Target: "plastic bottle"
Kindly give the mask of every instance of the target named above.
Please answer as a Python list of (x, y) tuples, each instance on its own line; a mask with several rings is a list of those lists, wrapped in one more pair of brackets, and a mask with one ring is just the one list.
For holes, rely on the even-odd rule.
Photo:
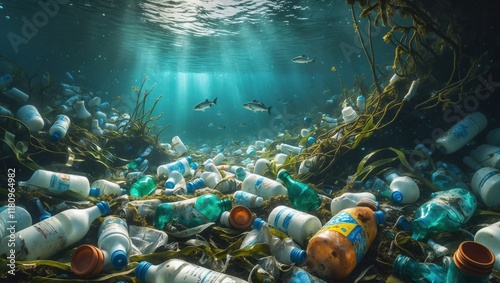
[(241, 190), (247, 192), (257, 195), (261, 197), (265, 200), (267, 200), (274, 196), (281, 195), (288, 195), (288, 190), (279, 182), (266, 177), (248, 172), (247, 172), (242, 168), (237, 170), (237, 176), (244, 176), (242, 185)]
[(342, 210), (348, 208), (355, 207), (361, 199), (369, 199), (375, 201), (376, 201), (376, 196), (371, 193), (367, 192), (351, 193), (347, 192), (338, 197), (332, 199), (331, 204), (331, 212), (332, 216), (336, 215), (338, 213)]
[(283, 153), (279, 153), (274, 156), (273, 160), (276, 165), (280, 165), (284, 163), (287, 157), (287, 154)]
[(16, 260), (25, 260), (46, 259), (81, 240), (87, 233), (93, 221), (109, 212), (110, 208), (108, 202), (102, 201), (92, 207), (84, 209), (69, 209), (61, 212), (53, 216), (15, 233), (15, 247), (8, 247), (7, 243), (10, 237), (5, 237), (0, 246), (0, 254), (7, 254), (8, 249), (15, 249)]
[(285, 169), (281, 169), (276, 176), (282, 181), (283, 181), (288, 191), (288, 195), (291, 201), (293, 206), (299, 210), (304, 211), (313, 211), (319, 209), (321, 205), (321, 201), (315, 189), (308, 185), (302, 182), (295, 180)]
[(350, 106), (345, 106), (342, 110), (342, 114), (345, 124), (349, 124), (354, 122), (358, 117), (358, 115), (354, 109)]
[(150, 195), (155, 189), (156, 187), (156, 181), (153, 176), (149, 175), (146, 175), (134, 183), (132, 185), (129, 190), (129, 195), (136, 198), (139, 198)]
[(470, 155), (478, 162), (483, 166), (488, 167), (493, 167), (499, 169), (500, 169), (500, 146), (496, 146), (487, 144), (483, 144), (478, 146), (478, 147), (471, 151)]
[(399, 254), (394, 261), (392, 270), (396, 275), (400, 275), (409, 278), (414, 282), (442, 283), (446, 282), (447, 270), (443, 267), (434, 263), (425, 263), (419, 262), (409, 257), (402, 254)]
[(357, 206), (352, 208), (348, 208), (343, 210), (331, 218), (309, 241), (307, 248), (307, 265), (311, 272), (316, 274), (323, 279), (329, 279), (340, 280), (348, 276), (354, 269), (364, 256), (376, 237), (378, 225), (385, 223), (385, 218), (383, 212), (379, 211), (373, 211), (371, 207)]
[(5, 205), (0, 213), (0, 239), (3, 239), (6, 235), (12, 234), (25, 228), (32, 225), (32, 219), (30, 213), (25, 209), (23, 207), (11, 205)]
[(205, 183), (203, 179), (201, 178), (197, 178), (187, 183), (186, 184), (186, 192), (189, 194), (193, 194), (195, 190), (200, 189), (205, 187)]
[(88, 179), (83, 176), (61, 173), (44, 170), (36, 170), (29, 180), (25, 181), (18, 181), (19, 186), (28, 188), (29, 189), (42, 189), (51, 194), (61, 194), (63, 193), (70, 196), (78, 198), (87, 198), (90, 196), (99, 197), (99, 191), (90, 187)]
[(495, 128), (489, 131), (486, 138), (487, 143), (491, 145), (500, 146), (500, 127), (496, 128)]
[(41, 130), (44, 126), (44, 121), (40, 114), (35, 106), (31, 105), (25, 105), (18, 109), (16, 113), (16, 117), (24, 123), (28, 128), (31, 132), (37, 132)]
[(276, 146), (276, 147), (280, 152), (286, 154), (290, 154), (297, 155), (301, 153), (304, 148), (305, 147), (299, 146), (295, 146), (284, 143), (281, 143)]
[(84, 100), (82, 100), (75, 102), (73, 105), (73, 107), (75, 111), (76, 118), (81, 119), (86, 119), (91, 117), (91, 113), (86, 109)]
[[(364, 184), (364, 187), (374, 193), (375, 195), (391, 199), (394, 203), (399, 203), (403, 200), (403, 196), (401, 192), (397, 191), (393, 191), (389, 185), (379, 178), (375, 177)], [(357, 180), (355, 184), (358, 188), (363, 186), (363, 183)]]
[(464, 241), (459, 246), (453, 256), (453, 260), (448, 269), (446, 280), (446, 282), (461, 283), (488, 283), (490, 274), (491, 274), (495, 260), (495, 256), (489, 248), (479, 243), (472, 241)]
[(456, 188), (468, 189), (467, 185), (462, 182), (459, 180), (448, 171), (444, 165), (444, 163), (439, 162), (435, 165), (437, 166), (435, 170), (432, 174), (431, 179), (432, 183), (435, 184), (438, 189), (442, 191), (451, 189)]
[[(12, 117), (13, 116), (12, 112), (8, 109), (3, 107), (3, 106), (0, 105), (0, 115)], [(6, 120), (6, 118), (0, 118), (0, 123), (4, 123)]]
[(485, 115), (479, 112), (472, 112), (463, 119), (453, 126), (447, 131), (440, 136), (436, 141), (436, 145), (439, 151), (445, 154), (450, 154), (460, 149), (475, 137), (483, 130), (487, 127), (487, 119)]
[(264, 158), (260, 158), (255, 162), (255, 166), (253, 172), (255, 174), (261, 175), (264, 171), (264, 170), (268, 168), (268, 167), (271, 163), (268, 159)]
[(169, 176), (165, 183), (165, 187), (168, 189), (172, 189), (176, 186), (175, 185), (183, 181), (184, 179), (183, 175), (180, 172), (176, 171), (172, 171), (174, 172), (170, 172)]
[(124, 204), (118, 213), (119, 216), (125, 219), (129, 222), (132, 222), (135, 217), (139, 216), (146, 220), (147, 223), (154, 223), (155, 212), (157, 208), (162, 202), (158, 199), (149, 199), (145, 200), (138, 200), (130, 201)]
[(463, 160), (465, 164), (475, 171), (471, 181), (471, 188), (475, 195), (479, 197), (484, 204), (488, 207), (494, 207), (500, 204), (500, 196), (499, 192), (500, 184), (500, 170), (492, 167), (483, 167), (473, 158), (469, 156), (465, 156)]
[(256, 153), (256, 149), (255, 145), (249, 145), (246, 150), (246, 155), (249, 156), (254, 156)]
[(107, 180), (103, 179), (101, 179), (94, 181), (91, 185), (91, 187), (96, 189), (99, 193), (98, 192), (98, 197), (103, 198), (101, 197), (108, 196), (118, 196), (123, 195), (127, 193), (126, 189), (122, 188), (117, 184)]
[(459, 228), (470, 219), (476, 209), (477, 203), (476, 199), (472, 193), (465, 189), (458, 188), (432, 193), (432, 198), (416, 209), (413, 220), (410, 225), (412, 232), (412, 238), (416, 240), (420, 240), (434, 233), (438, 232), (453, 231)]
[(198, 197), (176, 202), (167, 203), (163, 203), (157, 208), (155, 216), (155, 227), (162, 230), (166, 224), (171, 223), (174, 218), (176, 222), (189, 228), (198, 226), (210, 222), (218, 221), (223, 211), (229, 211), (232, 205), (230, 199), (221, 199), (216, 195), (208, 193)]
[(68, 116), (61, 114), (56, 117), (55, 121), (52, 125), (49, 130), (49, 133), (51, 141), (56, 142), (65, 137), (66, 134), (71, 122), (70, 118)]
[(113, 268), (118, 270), (124, 267), (128, 264), (128, 254), (131, 248), (132, 243), (128, 233), (128, 227), (126, 221), (121, 218), (114, 216), (107, 216), (103, 221), (98, 230), (98, 246), (104, 253), (105, 268), (111, 264)]
[(356, 101), (356, 105), (358, 109), (361, 113), (365, 111), (366, 107), (366, 101), (365, 97), (361, 94), (359, 94)]
[[(37, 197), (33, 197), (32, 200), (33, 201), (34, 201), (38, 209), (39, 214), (38, 215), (38, 221), (42, 221), (52, 216), (50, 212), (47, 211), (41, 202)], [(31, 217), (30, 218), (31, 220)]]
[(254, 194), (239, 190), (233, 193), (235, 199), (235, 203), (239, 205), (243, 205), (250, 208), (257, 208), (263, 206), (264, 200), (263, 198)]
[(251, 210), (245, 206), (238, 205), (233, 207), (229, 212), (227, 211), (222, 212), (220, 217), (220, 221), (223, 225), (227, 227), (231, 227), (240, 230), (245, 230), (252, 225), (253, 219)]
[(194, 162), (193, 161), (192, 157), (188, 156), (167, 164), (165, 164), (157, 167), (157, 175), (162, 176), (160, 175), (165, 175), (168, 177), (170, 173), (170, 172), (177, 171), (183, 175), (185, 177), (191, 175), (190, 163)]
[(402, 196), (402, 199), (400, 203), (404, 204), (408, 204), (417, 201), (420, 196), (420, 191), (418, 186), (412, 178), (407, 176), (400, 176), (396, 170), (389, 170), (384, 175), (385, 179), (390, 185), (391, 191), (396, 192), (400, 192)]
[(6, 89), (13, 80), (13, 77), (9, 74), (5, 74), (0, 77), (0, 89)]
[(187, 148), (186, 147), (182, 141), (179, 136), (174, 136), (172, 139), (172, 147), (177, 157), (179, 157), (186, 153), (187, 152)]
[(14, 87), (4, 92), (5, 95), (11, 98), (20, 103), (25, 103), (29, 98), (29, 96), (24, 92)]
[(327, 282), (311, 274), (302, 268), (295, 266), (292, 267), (292, 268), (283, 273), (284, 274), (280, 277), (283, 283), (325, 283)]
[(282, 205), (274, 208), (269, 215), (267, 222), (268, 223), (277, 229), (281, 231), (303, 246), (305, 246), (310, 237), (311, 237), (322, 227), (321, 221), (316, 216)]
[(226, 156), (221, 152), (219, 152), (212, 160), (215, 165), (220, 165), (226, 158)]
[(485, 246), (491, 250), (495, 257), (494, 268), (496, 270), (500, 270), (500, 220), (499, 222), (493, 223), (485, 227), (484, 227), (477, 231), (474, 237), (474, 241), (480, 243)]
[(233, 282), (236, 283), (242, 283), (248, 281), (232, 276), (228, 275), (196, 265), (180, 259), (170, 259), (157, 266), (145, 261), (141, 261), (135, 270), (135, 277), (145, 283), (178, 283), (182, 282), (189, 283), (202, 282), (225, 283)]

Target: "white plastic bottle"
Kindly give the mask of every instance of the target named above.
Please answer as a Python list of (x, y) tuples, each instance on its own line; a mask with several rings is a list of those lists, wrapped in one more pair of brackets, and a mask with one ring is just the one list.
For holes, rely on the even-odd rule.
[(479, 197), (484, 204), (488, 207), (494, 207), (500, 205), (500, 170), (496, 168), (490, 167), (483, 167), (473, 158), (469, 156), (465, 156), (463, 160), (465, 164), (469, 166), (471, 169), (476, 171), (473, 176), (471, 182), (471, 188), (475, 195)]
[(478, 146), (478, 147), (471, 151), (470, 155), (478, 162), (483, 166), (489, 167), (493, 167), (499, 169), (500, 169), (500, 147), (488, 144), (483, 144)]
[(255, 165), (253, 171), (254, 174), (258, 174), (261, 175), (271, 162), (268, 159), (264, 158), (259, 158), (255, 163)]
[(220, 165), (226, 158), (226, 156), (221, 152), (219, 152), (212, 160), (215, 165)]
[(102, 223), (98, 231), (98, 247), (104, 252), (104, 264), (105, 268), (111, 264), (113, 268), (118, 270), (124, 267), (128, 264), (128, 254), (131, 249), (131, 245), (132, 243), (128, 233), (128, 227), (126, 221), (121, 218), (113, 216), (107, 216)]
[(313, 156), (313, 157), (303, 160), (300, 165), (298, 170), (298, 174), (305, 174), (309, 173), (314, 166), (317, 161), (317, 156)]
[(56, 118), (52, 126), (50, 127), (49, 132), (50, 137), (51, 141), (56, 142), (60, 140), (62, 138), (64, 138), (70, 125), (71, 121), (69, 117), (63, 114), (59, 114)]
[(495, 128), (488, 132), (486, 139), (487, 143), (492, 145), (499, 146), (500, 146), (500, 127), (496, 128)]
[(185, 180), (183, 176), (180, 172), (176, 171), (171, 171), (173, 172), (170, 172), (169, 176), (166, 182), (165, 183), (165, 187), (168, 189), (173, 189), (175, 186), (177, 184), (183, 181), (183, 179), (185, 183)]
[[(3, 107), (3, 106), (0, 105), (0, 115), (12, 117), (13, 116), (12, 112), (8, 109)], [(7, 120), (4, 118), (0, 118), (0, 123), (3, 123)]]
[(261, 197), (254, 194), (239, 190), (239, 191), (234, 192), (235, 203), (239, 205), (243, 205), (250, 208), (255, 208), (263, 206), (264, 199)]
[(494, 267), (495, 270), (500, 270), (500, 222), (496, 222), (486, 227), (482, 228), (475, 233), (474, 241), (482, 244), (491, 250), (495, 256), (495, 260)]
[(182, 141), (179, 136), (174, 136), (172, 139), (172, 147), (175, 152), (177, 157), (179, 157), (183, 155), (183, 154), (187, 152), (187, 148), (186, 147)]
[(170, 259), (157, 266), (145, 261), (141, 261), (135, 270), (135, 277), (142, 282), (147, 283), (199, 283), (203, 282), (220, 283), (242, 283), (247, 281), (233, 276), (224, 274), (201, 266), (196, 265), (180, 259)]
[(475, 137), (483, 130), (487, 127), (487, 119), (485, 115), (479, 112), (472, 112), (463, 119), (453, 126), (447, 131), (440, 136), (436, 141), (436, 145), (439, 151), (445, 154), (450, 154), (460, 149)]
[(89, 182), (87, 178), (83, 176), (61, 173), (44, 170), (36, 170), (29, 180), (25, 181), (19, 181), (19, 186), (31, 189), (43, 189), (52, 194), (59, 194), (64, 193), (79, 198), (86, 198), (90, 196), (99, 197), (99, 191), (94, 188), (90, 188)]
[(109, 212), (110, 208), (108, 202), (102, 201), (92, 207), (84, 209), (70, 209), (66, 210), (15, 233), (15, 246), (7, 246), (11, 237), (5, 237), (0, 246), (0, 254), (9, 254), (11, 249), (15, 250), (16, 260), (28, 260), (47, 259), (59, 252), (81, 240), (87, 233), (93, 221)]
[(321, 221), (317, 217), (307, 213), (296, 210), (286, 206), (278, 206), (272, 210), (268, 218), (267, 223), (286, 234), (295, 241), (303, 246), (305, 246), (310, 237), (312, 237), (316, 232), (320, 230), (322, 226)]
[(12, 87), (12, 88), (4, 92), (6, 96), (7, 96), (15, 100), (20, 103), (25, 103), (29, 98), (29, 96), (24, 92), (14, 87)]
[(33, 132), (37, 132), (41, 130), (44, 126), (44, 121), (40, 114), (35, 106), (31, 105), (25, 105), (18, 109), (16, 113), (16, 117), (23, 122), (27, 126), (29, 130)]
[(331, 215), (334, 216), (339, 212), (344, 209), (352, 207), (355, 207), (360, 200), (365, 199), (369, 199), (375, 201), (376, 201), (376, 197), (374, 194), (367, 192), (351, 193), (347, 192), (338, 197), (332, 199), (331, 204)]
[(398, 171), (394, 169), (390, 169), (392, 170), (387, 171), (384, 175), (385, 180), (390, 184), (390, 189), (394, 192), (401, 192), (402, 199), (400, 203), (404, 204), (408, 204), (417, 201), (420, 196), (420, 191), (418, 186), (414, 180), (410, 177), (406, 176), (400, 176)]
[(177, 171), (181, 173), (184, 177), (192, 175), (191, 174), (191, 172), (190, 163), (193, 162), (192, 157), (188, 156), (167, 164), (165, 164), (157, 167), (157, 175), (164, 175), (168, 177), (171, 171)]
[(101, 197), (109, 195), (110, 196), (118, 196), (126, 194), (126, 190), (122, 188), (117, 184), (107, 180), (103, 179), (101, 179), (94, 181), (91, 185), (91, 187), (97, 189), (99, 193), (98, 197)]
[(0, 239), (2, 239), (9, 234), (12, 234), (25, 228), (32, 225), (32, 219), (30, 213), (25, 209), (19, 206), (12, 206), (6, 205), (1, 209), (3, 209), (0, 213)]
[(265, 200), (267, 200), (274, 196), (281, 195), (288, 196), (288, 190), (279, 182), (266, 177), (248, 172), (245, 171), (245, 177), (242, 184), (241, 190), (250, 193), (257, 195), (261, 197)]

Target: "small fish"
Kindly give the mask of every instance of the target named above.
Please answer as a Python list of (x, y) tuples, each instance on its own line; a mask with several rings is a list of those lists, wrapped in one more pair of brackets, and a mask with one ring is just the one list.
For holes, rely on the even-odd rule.
[(218, 128), (220, 130), (225, 130), (226, 127), (223, 125), (219, 125)]
[(220, 116), (223, 114), (223, 110), (222, 112), (221, 110), (217, 112), (217, 115)]
[(315, 60), (315, 58), (310, 58), (304, 55), (300, 55), (302, 56), (298, 56), (291, 59), (292, 62), (302, 64), (313, 63)]
[(256, 100), (253, 100), (253, 101), (243, 104), (243, 107), (254, 112), (265, 112), (267, 111), (271, 116), (271, 111), (270, 111), (272, 106), (266, 107), (263, 103)]
[(213, 101), (209, 101), (207, 98), (206, 100), (195, 105), (193, 109), (197, 111), (203, 111), (208, 108), (211, 108), (212, 106), (212, 105), (216, 104), (217, 100), (217, 96)]

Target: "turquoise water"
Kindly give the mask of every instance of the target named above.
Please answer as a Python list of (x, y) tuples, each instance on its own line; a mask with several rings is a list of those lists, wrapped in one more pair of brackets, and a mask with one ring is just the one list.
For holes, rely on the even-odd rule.
[[(50, 74), (53, 82), (65, 82), (65, 72), (70, 72), (78, 85), (98, 95), (106, 102), (120, 96), (130, 112), (133, 107), (132, 86), (139, 86), (144, 76), (147, 77), (146, 88), (155, 85), (149, 104), (162, 95), (155, 114), (164, 113), (163, 117), (157, 122), (159, 126), (172, 124), (162, 137), (167, 143), (177, 134), (188, 144), (201, 144), (208, 140), (219, 143), (236, 138), (252, 142), (258, 138), (272, 138), (284, 130), (300, 123), (306, 115), (316, 117), (319, 112), (330, 113), (337, 105), (327, 105), (326, 100), (341, 93), (338, 79), (331, 66), (335, 66), (345, 84), (350, 85), (355, 75), (370, 77), (369, 67), (353, 27), (351, 11), (344, 1), (245, 1), (227, 0), (205, 1), (85, 1), (49, 0), (45, 6), (36, 1), (11, 1), (2, 1), (0, 12), (0, 29), (4, 39), (1, 44), (1, 54), (17, 63), (31, 74)], [(381, 70), (390, 76), (384, 65), (392, 65), (393, 47), (382, 42), (381, 35), (386, 31), (377, 27), (372, 30)], [(242, 104), (256, 99), (271, 107), (271, 116), (265, 112), (252, 112), (243, 108)], [(207, 99), (212, 100), (217, 97), (217, 104), (203, 112), (193, 111), (194, 105)], [(301, 55), (316, 59), (312, 64), (295, 64), (291, 59)], [(367, 28), (362, 26), (362, 32), (366, 34)]]

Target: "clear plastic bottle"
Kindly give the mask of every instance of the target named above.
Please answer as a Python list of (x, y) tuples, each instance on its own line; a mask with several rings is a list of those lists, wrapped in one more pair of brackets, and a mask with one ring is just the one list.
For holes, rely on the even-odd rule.
[(99, 192), (95, 188), (91, 188), (88, 179), (83, 176), (61, 173), (44, 170), (39, 169), (35, 171), (28, 181), (19, 181), (19, 186), (28, 188), (29, 189), (42, 189), (51, 194), (63, 194), (82, 199), (86, 199), (90, 196), (99, 197)]
[(91, 184), (91, 187), (96, 189), (100, 192), (99, 193), (98, 197), (111, 196), (118, 196), (126, 194), (126, 189), (121, 188), (118, 184), (112, 182), (104, 179), (100, 179), (95, 181)]
[(386, 220), (382, 211), (373, 211), (373, 207), (357, 206), (352, 208), (348, 208), (343, 210), (331, 218), (309, 241), (307, 247), (307, 265), (311, 272), (318, 275), (321, 279), (329, 279), (340, 280), (348, 276), (362, 259), (375, 239), (379, 224), (383, 224)]
[(165, 175), (168, 177), (171, 171), (177, 171), (181, 173), (184, 177), (192, 175), (191, 174), (191, 170), (190, 165), (193, 161), (192, 157), (188, 156), (167, 164), (165, 164), (157, 167), (157, 175), (162, 176), (160, 175)]
[[(383, 197), (390, 199), (395, 203), (399, 203), (403, 200), (403, 196), (401, 192), (397, 191), (393, 191), (387, 183), (386, 183), (381, 179), (377, 177), (376, 177), (364, 183), (364, 187), (375, 194), (375, 195)], [(356, 181), (355, 185), (359, 188), (359, 187), (363, 187), (363, 183), (359, 181)]]
[(438, 232), (453, 231), (459, 228), (470, 219), (476, 209), (477, 203), (476, 199), (470, 191), (464, 189), (458, 188), (433, 193), (431, 199), (416, 209), (413, 221), (411, 221), (410, 228), (413, 233), (412, 238), (416, 240), (420, 240), (434, 233)]
[(176, 202), (167, 203), (163, 203), (157, 208), (155, 216), (155, 227), (159, 229), (165, 228), (165, 225), (171, 223), (175, 218), (177, 223), (190, 228), (195, 227), (210, 222), (216, 222), (220, 217), (223, 211), (229, 211), (232, 205), (230, 199), (221, 199), (216, 195), (208, 193), (198, 197)]
[(11, 237), (5, 237), (0, 246), (0, 254), (6, 254), (11, 249), (15, 249), (16, 260), (28, 260), (47, 259), (57, 253), (81, 240), (87, 233), (93, 221), (109, 212), (110, 208), (108, 202), (102, 201), (92, 207), (84, 209), (68, 209), (44, 220), (15, 233), (15, 247), (9, 247), (7, 243)]
[(156, 181), (153, 176), (149, 175), (146, 175), (134, 183), (132, 185), (129, 190), (129, 195), (136, 198), (139, 198), (150, 195), (155, 189), (156, 187)]
[(356, 105), (360, 113), (364, 112), (366, 108), (366, 101), (365, 97), (361, 94), (359, 94), (356, 101)]
[(371, 193), (367, 192), (351, 193), (347, 192), (349, 193), (345, 193), (340, 196), (333, 199), (332, 198), (331, 205), (331, 215), (333, 216), (340, 212), (342, 210), (348, 208), (355, 207), (358, 203), (360, 201), (363, 199), (369, 199), (375, 201), (376, 201), (376, 196)]
[(98, 247), (104, 252), (104, 269), (111, 264), (113, 268), (118, 270), (124, 267), (128, 264), (128, 254), (131, 248), (132, 243), (128, 233), (128, 227), (126, 221), (121, 218), (113, 216), (107, 216), (103, 221), (98, 231)]
[(69, 117), (65, 115), (61, 114), (62, 115), (58, 115), (49, 130), (49, 133), (51, 141), (56, 142), (65, 137), (66, 134), (71, 123), (71, 121)]
[(170, 259), (157, 266), (145, 261), (141, 261), (135, 270), (135, 277), (145, 283), (198, 283), (202, 282), (221, 283), (242, 283), (247, 281), (236, 277), (225, 274), (196, 265), (180, 259)]
[(392, 271), (397, 275), (403, 276), (408, 278), (415, 282), (443, 283), (446, 282), (446, 278), (447, 270), (443, 267), (434, 263), (425, 263), (419, 262), (409, 257), (402, 254), (399, 254), (394, 261)]
[(452, 174), (448, 170), (443, 163), (439, 162), (436, 164), (436, 168), (432, 174), (431, 179), (432, 183), (436, 185), (437, 188), (441, 191), (443, 191), (456, 188), (460, 188), (468, 190), (467, 185), (462, 182)]
[(279, 182), (266, 177), (248, 172), (247, 172), (242, 168), (237, 170), (238, 180), (241, 173), (244, 177), (242, 185), (241, 190), (247, 192), (260, 196), (265, 200), (267, 200), (274, 196), (281, 195), (288, 196), (288, 190)]
[(299, 244), (305, 246), (310, 237), (312, 237), (322, 226), (321, 221), (316, 216), (285, 206), (276, 206), (271, 212), (268, 217), (267, 223), (286, 234)]
[(119, 216), (125, 218), (128, 222), (132, 222), (135, 217), (139, 216), (146, 220), (147, 223), (150, 224), (154, 223), (155, 212), (157, 208), (162, 202), (158, 199), (148, 199), (146, 200), (138, 200), (130, 201), (124, 204), (118, 212)]
[(293, 206), (299, 210), (304, 211), (314, 211), (320, 208), (321, 204), (321, 201), (315, 189), (308, 185), (302, 182), (295, 180), (285, 169), (281, 169), (278, 173), (277, 176), (285, 185), (288, 191), (288, 195)]

